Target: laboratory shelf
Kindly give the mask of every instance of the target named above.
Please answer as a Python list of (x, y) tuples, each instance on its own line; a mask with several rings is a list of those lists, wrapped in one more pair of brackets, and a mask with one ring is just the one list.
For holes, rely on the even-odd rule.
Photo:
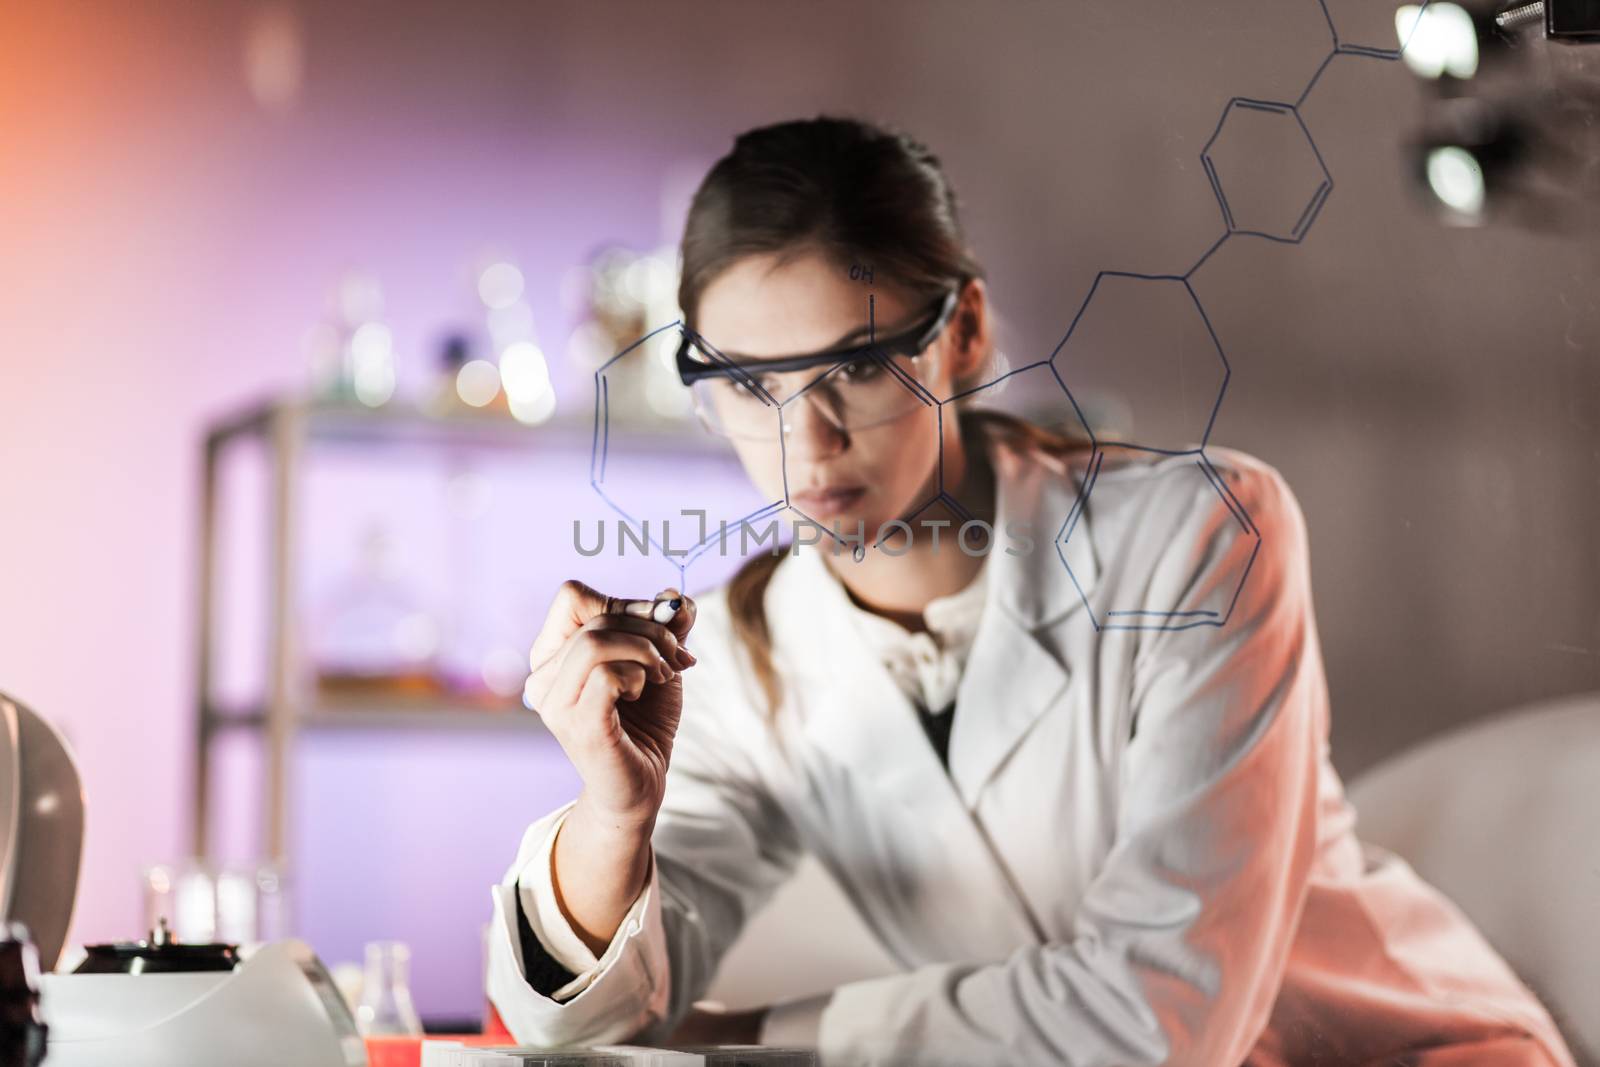
[[(196, 859), (212, 859), (218, 739), (250, 732), (263, 745), (259, 797), (261, 855), (283, 861), (290, 855), (290, 790), (299, 733), (438, 730), (444, 735), (500, 732), (552, 739), (537, 715), (518, 706), (494, 706), (448, 695), (319, 697), (308, 682), (294, 602), (307, 546), (299, 543), (302, 484), (309, 452), (358, 448), (391, 453), (404, 462), (423, 456), (457, 456), (477, 452), (551, 457), (602, 446), (611, 457), (632, 455), (704, 457), (726, 453), (713, 438), (666, 424), (613, 425), (601, 440), (587, 411), (528, 426), (503, 413), (462, 409), (440, 414), (397, 401), (372, 409), (350, 402), (283, 396), (252, 403), (212, 421), (204, 433), (199, 522), (197, 639), (194, 702), (197, 733), (194, 760), (191, 847)], [(226, 454), (240, 441), (261, 446), (267, 472), (264, 545), (267, 566), (265, 687), (260, 700), (250, 707), (220, 707), (215, 695), (217, 629), (220, 620), (218, 575), (219, 489)]]

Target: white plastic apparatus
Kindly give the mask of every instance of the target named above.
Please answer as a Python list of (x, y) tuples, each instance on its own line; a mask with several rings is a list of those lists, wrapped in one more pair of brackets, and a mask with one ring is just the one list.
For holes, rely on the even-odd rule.
[[(71, 973), (40, 975), (38, 1007), (49, 1032), (44, 1036), (47, 1067), (368, 1067), (366, 1049), (351, 1013), (324, 967), (305, 943), (289, 940), (240, 949), (231, 943), (181, 943), (170, 938), (164, 920), (146, 940), (85, 946), (85, 957)], [(85, 806), (80, 776), (64, 738), (28, 706), (0, 692), (0, 919), (25, 925), (44, 971), (57, 967), (75, 899), (81, 862)]]
[[(164, 969), (159, 937), (130, 946), (93, 946), (84, 966), (92, 965), (96, 949), (120, 949), (127, 969), (108, 973), (79, 972), (42, 976), (41, 1005), (49, 1029), (47, 1062), (52, 1067), (281, 1067), (367, 1067), (366, 1048), (350, 1012), (322, 964), (304, 943), (291, 940), (262, 945), (240, 961), (206, 969)], [(232, 948), (171, 944), (171, 950)]]

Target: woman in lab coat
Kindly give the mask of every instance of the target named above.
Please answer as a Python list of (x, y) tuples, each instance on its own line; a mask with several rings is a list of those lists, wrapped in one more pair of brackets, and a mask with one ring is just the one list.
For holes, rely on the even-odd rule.
[[(1218, 447), (1204, 458), (1099, 448), (998, 413), (904, 401), (920, 391), (944, 401), (994, 376), (986, 285), (960, 234), (953, 197), (936, 159), (911, 140), (856, 121), (816, 118), (747, 132), (705, 178), (686, 222), (681, 296), (701, 418), (731, 441), (755, 485), (806, 518), (791, 552), (757, 552), (728, 584), (692, 600), (664, 625), (577, 581), (562, 586), (530, 655), (529, 697), (583, 777), (582, 795), (532, 824), (495, 895), (488, 994), (517, 1040), (544, 1045), (701, 1038), (816, 1045), (825, 1064), (1422, 1064), (1572, 1064), (1552, 1019), (1466, 918), (1397, 857), (1361, 844), (1328, 753), (1328, 699), (1309, 585), (1306, 530), (1295, 498), (1272, 466)], [(691, 1013), (735, 935), (808, 851), (820, 859), (903, 972), (748, 1013)], [(891, 350), (877, 362), (746, 365), (860, 342), (871, 281), (871, 335)], [(1071, 409), (1045, 365), (1015, 376), (1021, 388), (1057, 390), (1064, 424)]]

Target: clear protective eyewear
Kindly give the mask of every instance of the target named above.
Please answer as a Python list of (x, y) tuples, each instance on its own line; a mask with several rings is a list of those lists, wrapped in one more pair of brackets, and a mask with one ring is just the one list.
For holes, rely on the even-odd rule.
[(795, 411), (790, 402), (811, 401), (826, 420), (843, 433), (856, 432), (891, 422), (934, 402), (927, 388), (936, 371), (924, 354), (954, 316), (960, 291), (952, 288), (917, 325), (891, 337), (800, 356), (735, 360), (719, 351), (696, 332), (686, 327), (675, 357), (681, 381), (691, 390), (697, 415), (712, 433), (735, 439), (777, 441), (781, 432), (791, 432)]

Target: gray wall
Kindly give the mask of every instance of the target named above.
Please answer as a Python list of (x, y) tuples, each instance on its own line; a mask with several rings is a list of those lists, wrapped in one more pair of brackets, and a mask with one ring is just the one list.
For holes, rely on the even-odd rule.
[[(1408, 182), (1403, 145), (1421, 114), (1424, 90), (1401, 64), (1345, 55), (1329, 66), (1302, 110), (1336, 186), (1302, 245), (1232, 239), (1193, 278), (1234, 370), (1212, 441), (1254, 452), (1280, 468), (1299, 495), (1310, 526), (1315, 588), (1335, 709), (1334, 756), (1347, 776), (1417, 738), (1531, 699), (1600, 686), (1600, 588), (1594, 528), (1600, 497), (1600, 319), (1595, 230), (1534, 234), (1500, 226), (1467, 231), (1435, 223)], [(735, 131), (778, 118), (839, 109), (901, 124), (936, 149), (953, 175), (1006, 328), (1001, 344), (1016, 365), (1050, 353), (1099, 269), (1157, 273), (1186, 269), (1221, 231), (1216, 204), (1197, 158), (1231, 95), (1294, 100), (1328, 49), (1327, 27), (1314, 0), (1181, 4), (1140, 0), (1112, 5), (1021, 3), (544, 5), (517, 22), (428, 14), (428, 23), (382, 45), (393, 80), (368, 91), (409, 93), (420, 106), (433, 96), (402, 84), (406, 68), (447, 47), (480, 57), (450, 68), (461, 101), (507, 92), (501, 115), (507, 136), (551, 120), (611, 142), (628, 127), (644, 195), (658, 158), (719, 154)], [(1390, 4), (1331, 2), (1328, 7), (1347, 42), (1393, 46)], [(527, 111), (509, 101), (510, 87), (526, 94)]]

